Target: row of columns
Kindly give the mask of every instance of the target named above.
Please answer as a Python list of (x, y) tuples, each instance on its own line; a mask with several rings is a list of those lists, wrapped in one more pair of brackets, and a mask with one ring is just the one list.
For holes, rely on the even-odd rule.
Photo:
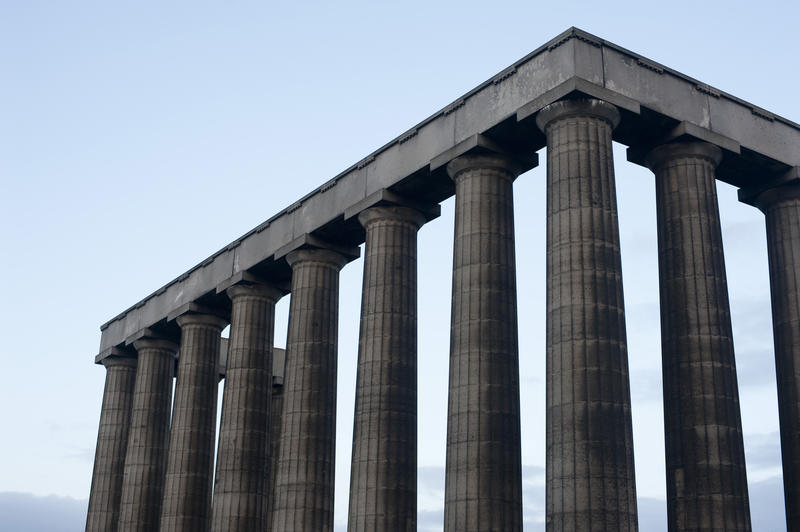
[[(273, 398), (271, 380), (274, 307), (282, 292), (264, 283), (231, 286), (231, 329), (213, 499), (212, 477), (217, 379), (216, 357), (226, 318), (195, 310), (177, 318), (182, 332), (171, 424), (172, 375), (178, 346), (161, 338), (136, 340), (137, 359), (109, 357), (89, 511), (86, 530), (333, 530), (338, 294), (339, 272), (349, 258), (329, 249), (301, 249), (288, 254), (292, 278), (284, 393)], [(638, 530), (630, 394), (612, 140), (621, 113), (612, 105), (592, 98), (552, 103), (537, 115), (537, 124), (547, 137), (547, 298), (546, 513), (548, 530)], [(718, 147), (700, 141), (657, 145), (645, 158), (656, 179), (669, 530), (750, 530), (750, 519), (737, 381), (714, 170), (723, 155)], [(523, 168), (508, 154), (484, 151), (460, 156), (446, 166), (456, 188), (444, 526), (446, 531), (522, 530), (522, 498), (517, 305), (514, 241), (513, 181)], [(358, 217), (366, 232), (348, 530), (416, 530), (417, 384), (417, 231), (428, 220), (422, 212), (402, 204), (367, 208)], [(800, 283), (794, 266), (800, 262), (800, 195), (796, 186), (766, 191), (755, 202), (766, 213), (788, 524), (800, 531), (800, 377), (794, 359), (800, 352)]]

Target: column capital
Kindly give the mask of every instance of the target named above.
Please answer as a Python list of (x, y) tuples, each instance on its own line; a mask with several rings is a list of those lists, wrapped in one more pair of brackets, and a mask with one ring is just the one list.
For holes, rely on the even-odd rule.
[(112, 367), (127, 367), (136, 368), (138, 361), (136, 357), (130, 356), (111, 356), (104, 358), (100, 363), (108, 369)]
[(406, 207), (396, 206), (382, 206), (378, 207), (371, 207), (359, 213), (358, 218), (359, 223), (366, 229), (369, 224), (375, 221), (382, 220), (390, 220), (409, 223), (414, 225), (418, 229), (428, 221), (427, 216), (418, 210)]
[(497, 153), (491, 153), (487, 154), (467, 154), (459, 156), (450, 161), (446, 166), (448, 174), (454, 181), (458, 179), (459, 175), (468, 170), (492, 168), (499, 170), (506, 174), (505, 177), (512, 181), (522, 172), (522, 166), (515, 159), (509, 156)]
[(602, 100), (591, 98), (582, 99), (561, 100), (545, 106), (538, 114), (536, 118), (536, 123), (540, 130), (544, 132), (551, 123), (557, 120), (577, 116), (588, 116), (602, 119), (609, 123), (613, 129), (619, 124), (621, 117), (617, 108), (613, 105)]
[(765, 190), (761, 192), (755, 197), (751, 201), (753, 205), (763, 212), (765, 212), (775, 205), (787, 201), (800, 200), (800, 182), (797, 182), (773, 187)]
[(286, 261), (292, 268), (297, 264), (304, 262), (319, 262), (328, 264), (339, 270), (345, 266), (350, 260), (341, 254), (327, 249), (300, 249), (291, 252), (286, 255)]
[(166, 350), (172, 352), (174, 357), (177, 354), (179, 347), (177, 343), (163, 338), (146, 337), (135, 340), (133, 343), (134, 347), (138, 352), (145, 349)]
[(426, 222), (439, 217), (441, 213), (441, 209), (439, 203), (429, 203), (406, 197), (385, 188), (376, 191), (360, 201), (345, 210), (344, 217), (345, 220), (356, 217), (364, 211), (374, 207), (405, 207), (419, 212), (424, 215)]
[(229, 321), (226, 319), (216, 315), (201, 313), (186, 313), (177, 317), (176, 321), (181, 328), (193, 325), (205, 325), (219, 328), (220, 331), (228, 325)]
[(679, 142), (664, 144), (656, 147), (649, 151), (645, 158), (645, 165), (654, 172), (663, 165), (668, 163), (677, 159), (694, 158), (702, 158), (708, 160), (715, 169), (722, 159), (722, 150), (718, 147), (710, 143), (697, 141), (699, 142)]
[[(205, 315), (219, 318), (226, 322), (226, 324), (229, 323), (230, 313), (230, 309), (212, 307), (192, 301), (177, 308), (167, 315), (167, 320), (170, 321), (177, 320), (183, 316), (188, 315)], [(181, 325), (180, 320), (177, 325)]]
[(244, 283), (234, 285), (224, 290), (232, 302), (236, 297), (247, 296), (262, 297), (276, 302), (283, 296), (284, 292), (280, 289), (269, 284), (264, 284), (260, 283), (256, 284), (245, 284)]

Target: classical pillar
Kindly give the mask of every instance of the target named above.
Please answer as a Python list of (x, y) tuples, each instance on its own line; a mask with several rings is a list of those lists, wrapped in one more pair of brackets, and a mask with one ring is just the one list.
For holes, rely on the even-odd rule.
[(130, 423), (137, 364), (137, 359), (133, 357), (109, 356), (101, 361), (107, 370), (98, 434), (92, 482), (87, 515), (86, 532), (115, 532), (118, 524), (121, 492)]
[(218, 359), (220, 348), (220, 333), (227, 324), (227, 320), (217, 316), (201, 313), (187, 313), (176, 318), (181, 330), (181, 343), (175, 390), (175, 398), (169, 442), (169, 453), (160, 526), (161, 532), (206, 532), (210, 525), (215, 436), (216, 432), (216, 411), (218, 380)]
[(719, 148), (702, 141), (661, 145), (647, 155), (646, 164), (655, 173), (660, 285), (668, 521), (670, 531), (738, 531), (751, 530), (741, 421), (723, 248), (716, 192), (715, 168), (723, 156)]
[(559, 101), (546, 107), (537, 115), (537, 124), (547, 136), (547, 293), (546, 508), (548, 532), (580, 530), (637, 531), (637, 517), (630, 398), (618, 222), (612, 150), (612, 131), (621, 118), (616, 108), (600, 99)]
[(134, 342), (138, 360), (124, 470), (118, 531), (123, 532), (151, 532), (159, 530), (159, 519), (164, 488), (164, 476), (166, 468), (173, 380), (177, 345), (164, 339), (144, 338)]
[(446, 168), (456, 185), (455, 227), (447, 436), (444, 530), (452, 531), (522, 530), (521, 457), (519, 406), (519, 378), (513, 199), (512, 184), (519, 171), (511, 160), (501, 155), (464, 155), (450, 162)]
[(787, 528), (789, 532), (800, 532), (800, 275), (800, 184), (775, 187), (762, 193), (756, 199), (755, 204), (765, 213), (770, 274), (773, 327), (778, 394), (783, 474)]
[(260, 531), (266, 528), (268, 465), (270, 438), (270, 419), (272, 360), (275, 303), (283, 295), (279, 290), (268, 285), (236, 285), (226, 290), (232, 304), (230, 336), (223, 398), (213, 505), (212, 531)]
[(270, 424), (270, 452), (268, 462), (268, 481), (266, 503), (267, 525), (265, 529), (268, 532), (272, 530), (274, 499), (275, 501), (275, 485), (281, 437), (281, 427), (282, 423), (284, 371), (286, 351), (278, 348), (273, 348), (273, 357), (272, 384)]
[(348, 530), (353, 532), (394, 530), (416, 531), (417, 474), (417, 230), (427, 221), (421, 212), (403, 207), (372, 207), (360, 213), (358, 219), (366, 231), (366, 235), (355, 408), (349, 507)]
[(286, 374), (280, 448), (276, 475), (272, 530), (284, 532), (313, 530), (319, 532), (332, 531), (333, 524), (336, 394), (339, 272), (346, 262), (345, 257), (329, 250), (308, 249), (293, 251), (287, 255), (287, 261), (292, 268), (292, 281), (286, 361)]

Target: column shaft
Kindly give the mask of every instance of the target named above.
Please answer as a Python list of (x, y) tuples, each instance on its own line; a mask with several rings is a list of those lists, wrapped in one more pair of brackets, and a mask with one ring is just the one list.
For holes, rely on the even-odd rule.
[(272, 531), (272, 524), (274, 520), (274, 513), (275, 489), (277, 473), (277, 466), (279, 455), (281, 436), (283, 402), (283, 384), (282, 379), (280, 384), (273, 382), (271, 404), (270, 432), (271, 434), (270, 447), (270, 451), (268, 463), (268, 488), (266, 502), (266, 509), (267, 521), (266, 532)]
[(658, 230), (667, 483), (668, 522), (670, 531), (751, 530), (742, 433), (730, 314), (714, 170), (721, 157), (720, 149), (706, 143), (680, 143), (660, 146), (648, 155), (648, 166), (655, 171)]
[(325, 250), (299, 250), (289, 254), (286, 259), (292, 267), (292, 284), (286, 360), (286, 374), (280, 448), (277, 468), (272, 530), (284, 532), (313, 530), (323, 532), (333, 530), (336, 387), (338, 320), (338, 295), (339, 271), (346, 261), (341, 255)]
[(353, 441), (348, 531), (416, 531), (417, 470), (417, 231), (426, 219), (417, 211), (399, 207), (375, 207), (362, 212), (358, 218), (366, 230), (366, 237)]
[(766, 216), (766, 226), (771, 288), (771, 297), (780, 427), (787, 530), (791, 532), (800, 532), (800, 273), (800, 189), (799, 185), (773, 188), (760, 196), (757, 203)]
[(137, 362), (136, 358), (110, 356), (102, 361), (107, 371), (98, 434), (92, 482), (88, 508), (86, 528), (86, 532), (116, 532), (118, 523), (121, 493), (135, 382)]
[(266, 528), (267, 477), (270, 439), (270, 419), (273, 333), (275, 304), (281, 293), (277, 290), (266, 285), (247, 286), (239, 285), (227, 290), (232, 303), (230, 338), (222, 407), (213, 507), (212, 530), (234, 532), (260, 531)]
[(455, 227), (451, 329), (444, 530), (451, 531), (522, 530), (521, 471), (517, 317), (514, 235), (513, 195), (512, 184), (518, 172), (510, 161), (500, 156), (463, 156), (449, 163), (448, 170), (456, 185)]
[(216, 411), (218, 380), (218, 361), (220, 346), (220, 332), (227, 325), (227, 321), (219, 317), (203, 314), (184, 314), (176, 319), (181, 328), (181, 345), (175, 391), (175, 399), (169, 443), (169, 453), (160, 528), (161, 532), (203, 532), (209, 529), (211, 512), (214, 445), (216, 430)]
[(164, 475), (166, 467), (174, 368), (177, 345), (161, 340), (143, 339), (134, 343), (138, 354), (138, 361), (124, 471), (120, 509), (119, 532), (152, 532), (159, 529), (159, 520), (164, 488)]
[(619, 113), (612, 105), (596, 100), (559, 101), (547, 107), (537, 116), (537, 122), (547, 137), (547, 310), (546, 517), (548, 531), (598, 530), (607, 531), (633, 531), (637, 529), (637, 520), (630, 398), (618, 223), (612, 148), (612, 130), (619, 121)]

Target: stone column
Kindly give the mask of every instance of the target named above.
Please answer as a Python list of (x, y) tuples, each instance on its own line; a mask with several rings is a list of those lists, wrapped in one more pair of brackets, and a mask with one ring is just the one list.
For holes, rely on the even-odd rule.
[(546, 509), (547, 529), (552, 532), (580, 530), (637, 531), (637, 518), (630, 397), (618, 223), (612, 148), (612, 131), (621, 118), (617, 109), (604, 101), (587, 99), (559, 101), (544, 108), (537, 117), (537, 124), (547, 136), (547, 320)]
[(86, 527), (86, 532), (113, 532), (117, 530), (125, 457), (127, 447), (136, 374), (137, 359), (132, 357), (110, 356), (101, 361), (107, 371), (100, 419)]
[(446, 168), (456, 185), (456, 197), (447, 443), (444, 530), (451, 531), (522, 530), (521, 472), (521, 452), (519, 406), (519, 379), (513, 200), (512, 184), (519, 171), (510, 160), (500, 155), (466, 155), (451, 161)]
[(427, 219), (418, 211), (402, 207), (375, 207), (363, 211), (358, 217), (366, 232), (366, 237), (354, 423), (348, 530), (354, 531), (416, 530), (417, 474), (417, 232)]
[(287, 255), (287, 261), (292, 268), (292, 283), (286, 361), (286, 374), (280, 448), (277, 467), (272, 530), (285, 532), (311, 530), (324, 532), (333, 530), (335, 435), (339, 271), (347, 261), (342, 255), (328, 250), (308, 249), (293, 251)]
[(138, 361), (124, 471), (120, 509), (119, 532), (151, 532), (159, 530), (159, 520), (164, 488), (164, 477), (166, 466), (174, 369), (177, 345), (166, 340), (147, 338), (134, 342), (138, 355)]
[(664, 144), (649, 152), (646, 162), (656, 178), (664, 395), (668, 522), (670, 531), (751, 530), (741, 421), (722, 239), (716, 192), (715, 169), (722, 156), (720, 148), (701, 142)]
[(270, 409), (272, 390), (272, 355), (275, 303), (283, 294), (269, 285), (236, 285), (226, 291), (232, 302), (230, 337), (223, 399), (213, 506), (212, 531), (260, 531), (266, 528), (267, 478), (270, 440)]
[(275, 486), (281, 437), (281, 433), (283, 402), (283, 391), (285, 360), (286, 353), (284, 349), (273, 348), (273, 357), (272, 386), (270, 424), (270, 452), (268, 462), (268, 487), (266, 501), (267, 525), (265, 529), (268, 532), (272, 529), (274, 499), (275, 501)]
[(800, 269), (800, 185), (795, 184), (771, 189), (761, 194), (756, 200), (756, 205), (765, 213), (770, 274), (772, 311), (777, 381), (787, 529), (791, 532), (800, 531), (800, 277), (797, 273)]
[(161, 532), (201, 532), (209, 530), (211, 511), (217, 393), (218, 385), (218, 359), (220, 348), (220, 333), (227, 324), (227, 320), (210, 314), (188, 313), (178, 317), (177, 322), (181, 329), (181, 345), (175, 389), (175, 398), (169, 442), (169, 453), (161, 518)]

